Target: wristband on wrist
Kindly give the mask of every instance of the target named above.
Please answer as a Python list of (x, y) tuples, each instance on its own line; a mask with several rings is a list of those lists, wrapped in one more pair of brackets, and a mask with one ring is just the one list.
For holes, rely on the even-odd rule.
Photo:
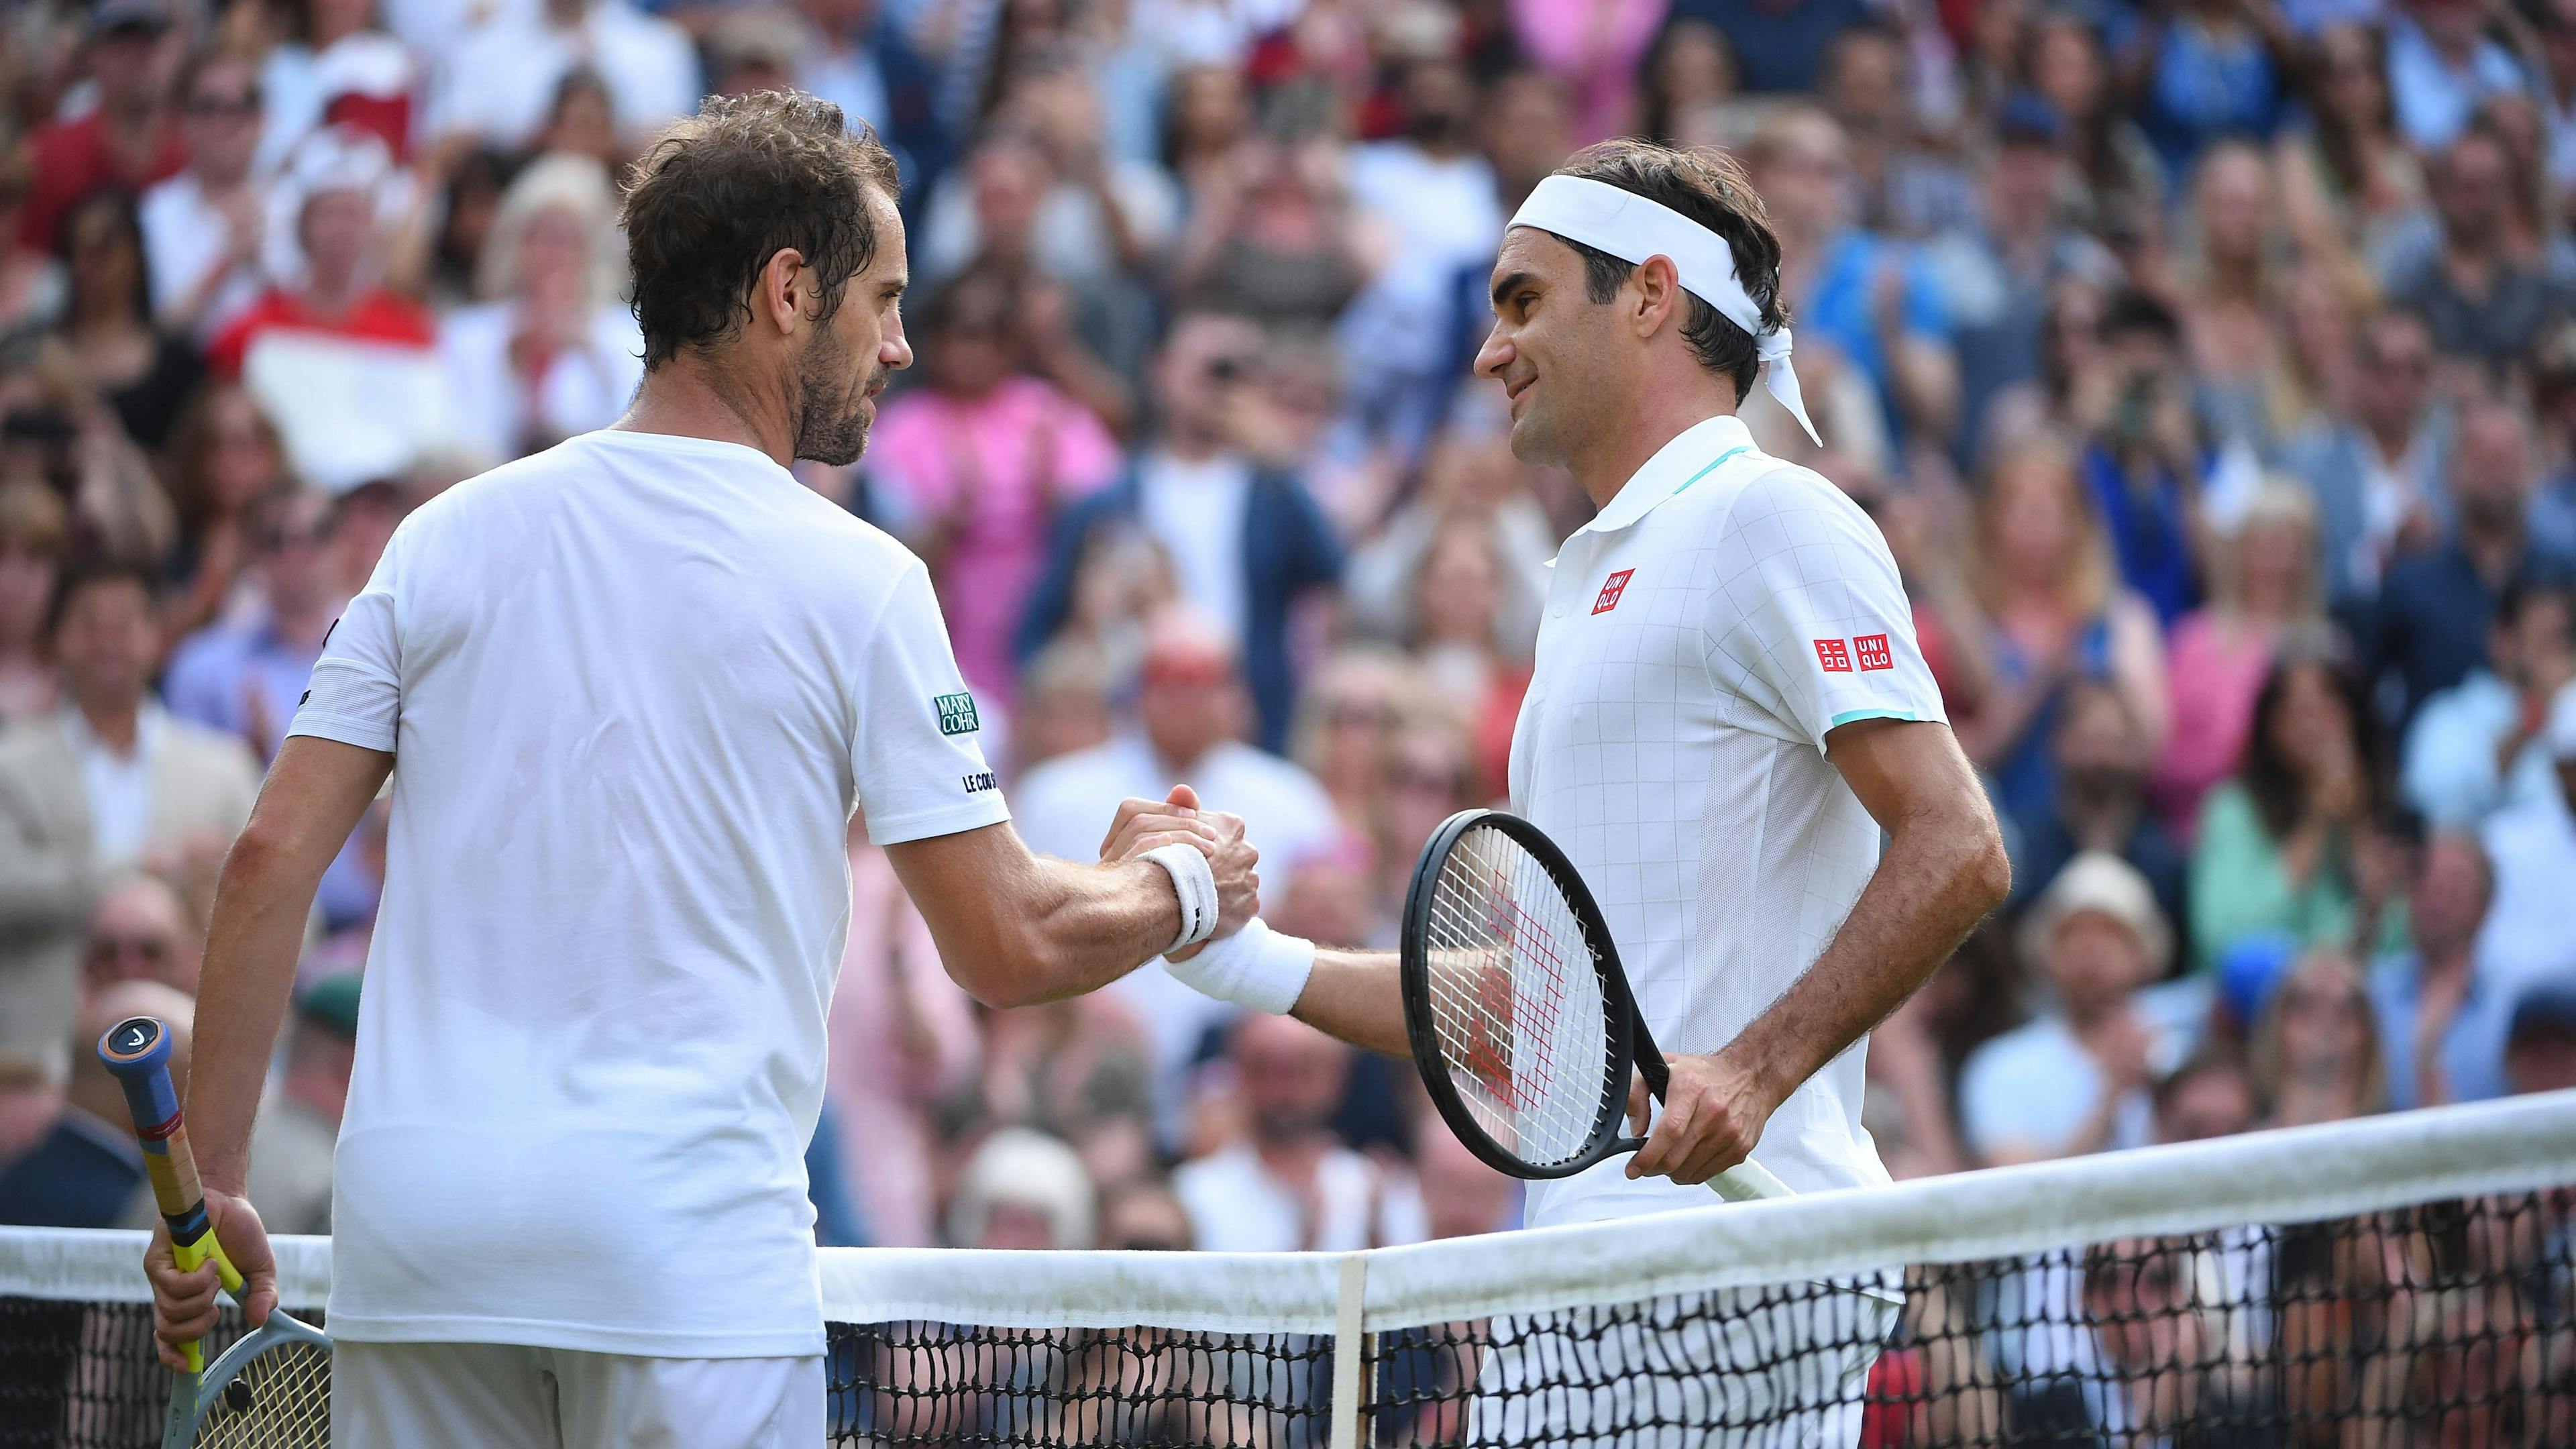
[(1181, 924), (1179, 935), (1165, 951), (1180, 950), (1210, 939), (1217, 926), (1221, 909), (1210, 863), (1204, 853), (1192, 845), (1176, 842), (1147, 851), (1140, 858), (1159, 865), (1170, 875), (1180, 904)]
[(1314, 942), (1275, 931), (1256, 918), (1236, 934), (1214, 942), (1188, 961), (1165, 961), (1166, 969), (1176, 979), (1208, 996), (1272, 1014), (1286, 1014), (1295, 1006), (1311, 974), (1318, 950)]

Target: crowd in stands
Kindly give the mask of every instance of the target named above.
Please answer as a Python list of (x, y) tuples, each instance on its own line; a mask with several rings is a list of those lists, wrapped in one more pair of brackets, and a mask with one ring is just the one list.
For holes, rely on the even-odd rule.
[[(1583, 144), (1630, 133), (1736, 153), (1770, 206), (1820, 450), (1758, 390), (1745, 405), (1756, 438), (1854, 495), (1888, 537), (1958, 736), (1989, 782), (2016, 862), (2016, 897), (1872, 1040), (1869, 1124), (1900, 1178), (2576, 1085), (2576, 0), (671, 0), (28, 0), (0, 20), (0, 1222), (131, 1225), (149, 1209), (114, 1089), (81, 1046), (125, 1013), (188, 1019), (214, 877), (331, 624), (406, 513), (452, 482), (617, 419), (642, 370), (617, 221), (620, 173), (702, 95), (796, 85), (876, 127), (901, 161), (919, 367), (898, 377), (861, 463), (799, 474), (927, 560), (1018, 828), (1041, 851), (1089, 860), (1118, 800), (1183, 781), (1250, 822), (1272, 923), (1330, 942), (1388, 946), (1416, 850), (1450, 812), (1500, 800), (1549, 557), (1591, 507), (1565, 476), (1512, 458), (1496, 389), (1469, 376), (1502, 224), (1534, 183)], [(1095, 997), (996, 1013), (954, 986), (861, 819), (813, 1190), (826, 1243), (1342, 1249), (1512, 1226), (1518, 1196), (1428, 1117), (1410, 1067), (1199, 998), (1152, 965)], [(328, 1231), (328, 1170), (383, 856), (381, 803), (323, 883), (251, 1182), (272, 1231)]]

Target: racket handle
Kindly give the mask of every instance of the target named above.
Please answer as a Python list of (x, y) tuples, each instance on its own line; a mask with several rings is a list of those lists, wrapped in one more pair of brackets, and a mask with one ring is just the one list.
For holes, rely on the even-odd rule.
[(1707, 1185), (1727, 1201), (1736, 1202), (1787, 1197), (1795, 1195), (1786, 1184), (1765, 1168), (1749, 1159), (1709, 1179)]
[[(223, 1253), (211, 1229), (201, 1185), (169, 1067), (173, 1044), (167, 1024), (151, 1016), (136, 1016), (116, 1023), (103, 1034), (96, 1048), (101, 1062), (122, 1085), (158, 1208), (170, 1230), (176, 1266), (189, 1272), (212, 1258), (224, 1288), (239, 1298), (243, 1281)], [(181, 1346), (191, 1372), (203, 1371), (201, 1346), (191, 1341)]]

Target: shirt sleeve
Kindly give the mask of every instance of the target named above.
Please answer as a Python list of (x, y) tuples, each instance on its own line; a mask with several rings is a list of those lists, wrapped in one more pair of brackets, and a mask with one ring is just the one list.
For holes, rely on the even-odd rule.
[(398, 602), (414, 530), (398, 528), (364, 589), (351, 600), (329, 632), (287, 734), (324, 738), (386, 753), (395, 753), (401, 702), (401, 651)]
[(959, 671), (926, 569), (915, 561), (904, 571), (867, 641), (859, 671), (853, 770), (871, 841), (883, 845), (965, 831), (1005, 821), (1010, 817), (995, 777), (980, 749), (980, 715)]
[(1711, 667), (1723, 683), (1771, 713), (1779, 723), (1822, 750), (1830, 730), (1867, 718), (1947, 723), (1937, 685), (1922, 655), (1897, 567), (1875, 525), (1835, 485), (1804, 469), (1782, 467), (1744, 487), (1713, 545), (1715, 576), (1709, 587)]

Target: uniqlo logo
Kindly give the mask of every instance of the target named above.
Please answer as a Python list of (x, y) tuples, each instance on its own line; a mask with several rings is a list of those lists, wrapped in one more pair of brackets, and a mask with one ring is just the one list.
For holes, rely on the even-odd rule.
[(1822, 669), (1827, 672), (1852, 672), (1850, 653), (1845, 641), (1841, 639), (1818, 639), (1813, 641)]
[(1619, 571), (1608, 576), (1596, 600), (1592, 613), (1596, 615), (1610, 611), (1616, 607), (1634, 573), (1633, 569)]
[(1888, 635), (1882, 633), (1855, 637), (1852, 642), (1858, 658), (1858, 668), (1863, 672), (1893, 669), (1893, 660)]

